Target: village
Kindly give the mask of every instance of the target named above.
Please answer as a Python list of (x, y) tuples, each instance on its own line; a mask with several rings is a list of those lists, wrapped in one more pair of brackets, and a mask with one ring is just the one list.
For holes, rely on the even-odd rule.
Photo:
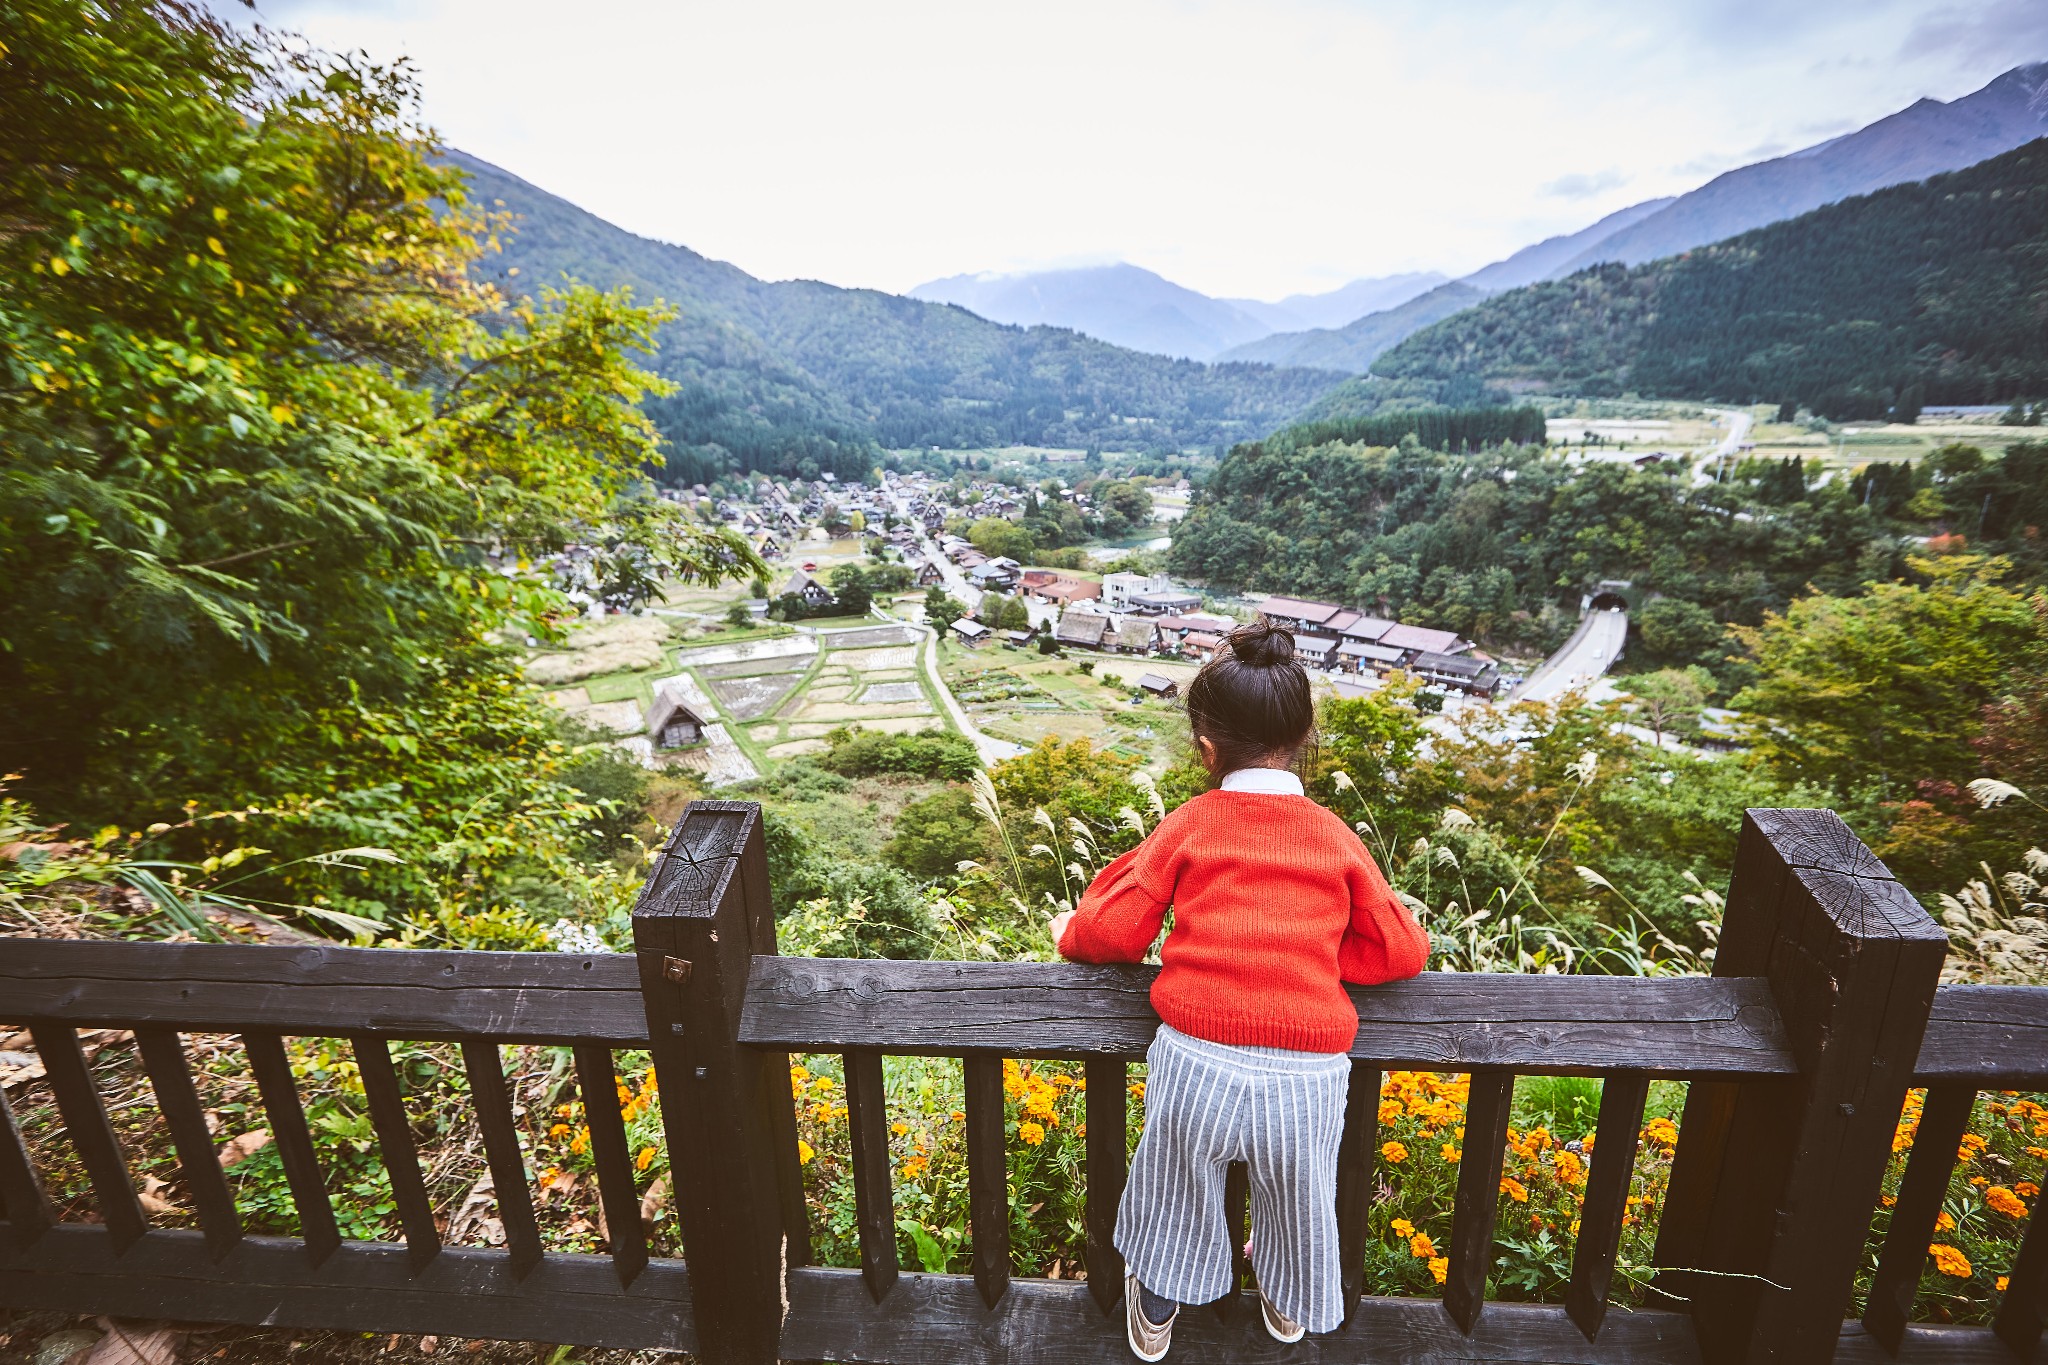
[[(1010, 757), (1048, 737), (1087, 740), (1157, 768), (1168, 764), (1178, 731), (1163, 713), (1235, 626), (1258, 618), (1289, 626), (1314, 679), (1340, 697), (1366, 695), (1396, 675), (1423, 685), (1418, 702), (1429, 710), (1502, 695), (1522, 677), (1452, 631), (1385, 619), (1361, 608), (1278, 595), (1215, 597), (1156, 568), (1160, 555), (1094, 545), (1054, 552), (1055, 568), (1007, 555), (991, 524), (1017, 525), (1041, 499), (1057, 498), (1088, 514), (1091, 493), (1049, 480), (1037, 489), (989, 478), (940, 478), (885, 469), (875, 483), (763, 478), (715, 490), (702, 485), (663, 493), (744, 537), (771, 568), (770, 577), (719, 589), (671, 587), (663, 599), (633, 608), (583, 592), (589, 613), (561, 648), (537, 647), (527, 673), (558, 708), (651, 766), (689, 769), (711, 786), (763, 776), (776, 762), (822, 751), (835, 730), (951, 730), (972, 739), (985, 762)], [(1161, 488), (1162, 501), (1186, 497), (1185, 481)], [(579, 560), (572, 550), (560, 567), (573, 586)]]

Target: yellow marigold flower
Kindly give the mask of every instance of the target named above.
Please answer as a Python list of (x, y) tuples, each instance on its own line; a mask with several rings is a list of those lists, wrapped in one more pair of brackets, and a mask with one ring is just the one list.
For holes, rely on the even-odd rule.
[(928, 1168), (929, 1164), (928, 1160), (921, 1156), (914, 1156), (904, 1160), (901, 1164), (901, 1174), (907, 1179), (916, 1179), (922, 1176)]
[(1436, 1249), (1432, 1240), (1426, 1233), (1417, 1232), (1409, 1238), (1409, 1248), (1412, 1256), (1419, 1259), (1428, 1259), (1435, 1257)]
[(1948, 1244), (1931, 1244), (1929, 1250), (1937, 1269), (1941, 1274), (1957, 1278), (1968, 1278), (1972, 1273), (1971, 1264), (1963, 1252)]
[(1388, 1162), (1392, 1164), (1399, 1164), (1407, 1159), (1408, 1153), (1404, 1145), (1397, 1141), (1389, 1141), (1382, 1146), (1381, 1155)]
[(2038, 1160), (2048, 1160), (2048, 1148), (2044, 1148), (2036, 1146), (2029, 1146), (2025, 1149), (2028, 1155)]
[(1500, 1183), (1500, 1192), (1507, 1195), (1516, 1202), (1527, 1203), (1529, 1198), (1527, 1189), (1522, 1183), (1512, 1177), (1503, 1176)]
[(833, 1090), (835, 1083), (832, 1077), (824, 1075), (818, 1075), (813, 1082), (813, 1089), (820, 1093), (828, 1093)]
[(2011, 1218), (2017, 1219), (2026, 1217), (2028, 1212), (2027, 1206), (2013, 1190), (2004, 1186), (1994, 1185), (1985, 1190), (1985, 1201), (1992, 1209)]
[(1045, 1129), (1040, 1123), (1029, 1121), (1019, 1122), (1018, 1129), (1019, 1136), (1027, 1145), (1036, 1146), (1041, 1145), (1045, 1139)]
[(1430, 1259), (1427, 1264), (1435, 1283), (1442, 1285), (1447, 1281), (1448, 1259), (1444, 1257), (1436, 1257)]
[(1578, 1155), (1568, 1150), (1560, 1149), (1554, 1155), (1554, 1165), (1560, 1181), (1568, 1185), (1576, 1185), (1584, 1179), (1585, 1166)]
[(1448, 1163), (1458, 1163), (1461, 1158), (1461, 1151), (1451, 1143), (1443, 1143), (1440, 1153), (1442, 1160)]
[(1958, 1161), (1971, 1161), (1989, 1146), (1989, 1140), (1981, 1135), (1974, 1133), (1965, 1133), (1959, 1145)]
[(891, 1130), (894, 1134), (900, 1136), (906, 1134), (909, 1130), (907, 1123), (899, 1121), (892, 1124)]
[(1395, 1218), (1390, 1225), (1393, 1231), (1398, 1235), (1404, 1238), (1412, 1237), (1416, 1230), (1411, 1222), (1403, 1218)]
[(2009, 1284), (2009, 1276), (2001, 1275), (1996, 1278), (1995, 1285), (1997, 1292), (2002, 1294), (2006, 1292)]
[(2020, 1181), (2014, 1187), (2015, 1192), (2023, 1198), (2033, 1198), (2039, 1194), (2039, 1186), (2033, 1181)]
[(651, 1145), (642, 1149), (638, 1154), (636, 1160), (636, 1169), (642, 1172), (646, 1171), (655, 1159), (658, 1150)]
[(1142, 1081), (1138, 1081), (1130, 1084), (1128, 1088), (1130, 1095), (1136, 1098), (1143, 1099), (1145, 1093), (1146, 1083)]
[(557, 1123), (552, 1125), (548, 1131), (551, 1138), (558, 1138), (570, 1132), (569, 1124), (561, 1123)]
[(1658, 1117), (1650, 1120), (1642, 1131), (1642, 1136), (1660, 1145), (1668, 1147), (1675, 1145), (1677, 1138), (1677, 1127), (1669, 1118)]
[(815, 1156), (815, 1151), (808, 1142), (800, 1139), (797, 1147), (800, 1164), (809, 1164)]
[(950, 1117), (953, 1122), (964, 1122), (966, 1116), (964, 1111), (956, 1110), (951, 1112)]
[(1880, 1198), (1882, 1206), (1888, 1208), (1894, 1207), (1897, 1201), (1895, 1195), (1883, 1194)]
[(588, 1150), (590, 1137), (588, 1128), (579, 1130), (570, 1145), (571, 1153), (582, 1154)]
[(1399, 1100), (1382, 1100), (1378, 1110), (1378, 1120), (1382, 1123), (1391, 1123), (1397, 1121), (1403, 1114), (1403, 1107)]
[(1596, 1134), (1589, 1134), (1584, 1137), (1581, 1144), (1583, 1152), (1589, 1154), (1594, 1151)]

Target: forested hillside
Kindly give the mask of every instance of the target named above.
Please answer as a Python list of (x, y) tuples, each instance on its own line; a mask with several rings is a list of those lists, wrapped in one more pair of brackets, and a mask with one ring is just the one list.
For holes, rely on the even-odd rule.
[[(1293, 428), (1232, 450), (1206, 484), (1171, 548), (1174, 568), (1213, 584), (1339, 600), (1504, 643), (1547, 647), (1577, 614), (1579, 594), (1602, 579), (1625, 579), (1665, 599), (1657, 613), (1672, 628), (1651, 647), (1671, 663), (1725, 669), (1722, 626), (1756, 624), (1810, 586), (1845, 595), (1901, 573), (1914, 536), (1949, 535), (1945, 544), (2007, 552), (2024, 578), (2038, 578), (2048, 564), (2048, 443), (2021, 443), (1995, 461), (1968, 447), (1950, 447), (1920, 468), (1883, 465), (1814, 487), (1796, 462), (1751, 461), (1723, 484), (1693, 489), (1679, 473), (1615, 464), (1567, 465), (1530, 448), (1499, 447), (1479, 456), (1448, 455), (1399, 438), (1400, 422), (1373, 418)], [(1508, 429), (1523, 410), (1506, 409), (1491, 419)]]
[(515, 293), (569, 277), (600, 288), (630, 285), (641, 303), (663, 298), (679, 311), (660, 331), (652, 368), (679, 387), (647, 408), (674, 447), (665, 478), (694, 482), (735, 466), (799, 474), (807, 465), (855, 476), (872, 466), (878, 447), (962, 447), (1014, 443), (1134, 449), (1225, 443), (1264, 434), (1292, 418), (1335, 381), (1328, 372), (1238, 364), (1211, 366), (1129, 351), (1061, 329), (1000, 326), (953, 306), (805, 281), (769, 283), (684, 248), (635, 237), (486, 162), (452, 151), (447, 159), (469, 174), (474, 201), (513, 215), (513, 230), (482, 271)]
[(1364, 373), (1379, 355), (1418, 330), (1481, 301), (1486, 293), (1464, 282), (1450, 281), (1389, 309), (1369, 314), (1338, 328), (1276, 334), (1225, 351), (1222, 359), (1324, 368), (1348, 374)]
[(1873, 417), (1925, 403), (1990, 403), (2048, 393), (2048, 140), (2040, 140), (1968, 169), (1835, 204), (1686, 254), (1632, 268), (1612, 264), (1504, 293), (1418, 333), (1377, 360), (1377, 375), (1442, 382), (1457, 377), (1567, 394), (1666, 396), (1804, 405), (1832, 418)]

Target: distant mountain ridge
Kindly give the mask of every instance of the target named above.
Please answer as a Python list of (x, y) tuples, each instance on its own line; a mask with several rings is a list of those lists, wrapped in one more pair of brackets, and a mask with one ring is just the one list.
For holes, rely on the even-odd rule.
[(1328, 372), (1245, 365), (1210, 366), (1127, 350), (1061, 328), (1001, 326), (958, 307), (808, 281), (767, 282), (683, 247), (637, 237), (488, 162), (452, 149), (444, 157), (469, 175), (472, 202), (515, 215), (515, 229), (476, 271), (514, 294), (570, 277), (603, 289), (630, 286), (639, 301), (667, 300), (679, 315), (660, 329), (652, 368), (677, 384), (680, 392), (644, 405), (674, 448), (665, 477), (695, 483), (732, 468), (797, 474), (807, 465), (853, 478), (872, 467), (879, 447), (972, 447), (1011, 444), (1139, 449), (1225, 444), (1266, 434), (1298, 414), (1336, 381)]
[(1450, 281), (1395, 307), (1366, 315), (1340, 328), (1276, 334), (1230, 349), (1218, 359), (1292, 366), (1308, 366), (1349, 374), (1364, 374), (1379, 355), (1413, 333), (1484, 300), (1486, 292), (1462, 281)]
[(1404, 302), (1444, 281), (1440, 274), (1425, 272), (1351, 281), (1339, 289), (1316, 295), (1296, 294), (1278, 302), (1215, 298), (1171, 282), (1151, 270), (1122, 262), (1111, 265), (1001, 274), (963, 274), (926, 282), (908, 291), (909, 298), (955, 304), (991, 321), (1020, 326), (1047, 325), (1063, 327), (1130, 349), (1206, 361), (1235, 346), (1279, 331), (1333, 325)]

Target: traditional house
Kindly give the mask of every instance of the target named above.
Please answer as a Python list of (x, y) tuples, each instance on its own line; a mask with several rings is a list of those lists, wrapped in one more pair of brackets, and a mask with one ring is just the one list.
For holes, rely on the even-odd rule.
[(987, 590), (1003, 590), (1014, 586), (1018, 580), (1016, 560), (1000, 557), (973, 567), (969, 574), (970, 579), (977, 587)]
[(833, 592), (804, 569), (793, 570), (778, 592), (777, 596), (795, 595), (801, 598), (807, 607), (814, 608), (825, 606), (835, 600)]
[(1215, 633), (1200, 631), (1192, 631), (1181, 637), (1181, 653), (1206, 662), (1223, 644), (1223, 638)]
[(1460, 654), (1471, 647), (1454, 632), (1395, 623), (1382, 634), (1377, 642), (1387, 647), (1401, 649), (1416, 655), (1425, 654)]
[(1157, 628), (1150, 619), (1132, 615), (1125, 618), (1120, 627), (1116, 628), (1113, 634), (1105, 633), (1104, 645), (1125, 653), (1152, 653), (1157, 640)]
[(1150, 695), (1164, 699), (1171, 699), (1178, 696), (1179, 688), (1176, 682), (1159, 674), (1147, 672), (1138, 676), (1135, 681), (1136, 687)]
[(1301, 633), (1294, 637), (1295, 652), (1308, 665), (1319, 668), (1327, 668), (1334, 662), (1340, 641), (1336, 636)]
[(990, 637), (992, 632), (989, 627), (969, 617), (962, 617), (953, 622), (951, 630), (961, 643), (970, 649), (976, 648)]
[(1382, 673), (1400, 665), (1406, 656), (1404, 651), (1353, 639), (1345, 639), (1338, 644), (1337, 657), (1340, 666), (1350, 671)]
[(942, 583), (944, 579), (944, 572), (938, 560), (929, 555), (917, 561), (915, 582), (920, 588)]
[(1500, 686), (1499, 669), (1492, 662), (1471, 657), (1424, 652), (1417, 655), (1407, 666), (1409, 671), (1428, 681), (1454, 687), (1479, 696), (1492, 696)]
[(1110, 628), (1111, 620), (1108, 616), (1090, 612), (1069, 610), (1062, 613), (1054, 632), (1054, 638), (1059, 644), (1091, 648), (1102, 648), (1105, 634)]
[(1299, 631), (1321, 627), (1345, 610), (1337, 605), (1270, 595), (1260, 605), (1260, 617), (1271, 624), (1283, 626)]
[(1021, 648), (1028, 646), (1037, 634), (1036, 628), (1021, 630), (1010, 630), (1003, 632), (1004, 641), (1011, 646)]
[(664, 686), (656, 691), (648, 720), (648, 739), (656, 750), (675, 750), (699, 743), (703, 737), (704, 722), (679, 695)]

